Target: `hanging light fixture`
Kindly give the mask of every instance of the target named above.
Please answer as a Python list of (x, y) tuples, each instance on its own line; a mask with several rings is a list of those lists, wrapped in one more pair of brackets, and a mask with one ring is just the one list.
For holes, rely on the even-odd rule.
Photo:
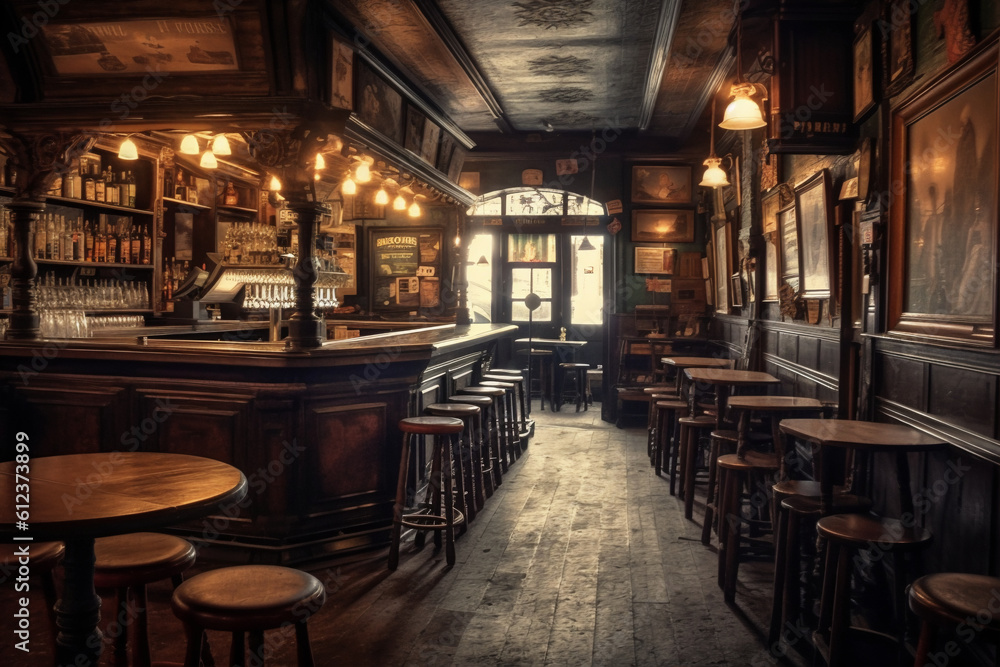
[[(583, 213), (588, 213), (587, 208), (593, 199), (596, 175), (596, 164), (597, 158), (595, 154), (593, 161), (591, 163), (591, 180), (589, 197), (586, 201), (586, 205), (584, 208)], [(597, 249), (589, 240), (589, 236), (585, 234), (583, 240), (578, 248), (579, 251), (588, 251)], [(596, 140), (596, 131), (592, 131), (592, 141)]]
[(188, 134), (183, 137), (180, 148), (181, 153), (189, 155), (197, 155), (201, 152), (197, 138), (194, 134)]
[(352, 196), (357, 194), (357, 185), (355, 181), (349, 177), (343, 181), (341, 188), (344, 195)]
[(125, 160), (137, 160), (138, 156), (137, 147), (130, 137), (125, 137), (125, 139), (120, 146), (118, 154), (118, 158)]
[(487, 265), (490, 263), (489, 262), (485, 255), (481, 255), (479, 259), (476, 263), (478, 265)]
[(700, 186), (716, 188), (730, 185), (726, 173), (720, 166), (722, 160), (715, 155), (714, 148), (714, 128), (715, 96), (713, 94), (710, 123), (710, 155), (703, 163), (707, 168), (699, 185)]
[(358, 183), (368, 183), (372, 178), (370, 168), (368, 164), (364, 159), (358, 165), (355, 171), (355, 178)]
[(282, 186), (280, 180), (276, 176), (272, 175), (269, 184), (269, 190), (273, 192), (280, 192)]
[(413, 218), (417, 218), (421, 216), (421, 209), (418, 203), (414, 201), (409, 208), (408, 211), (409, 216)]
[(402, 195), (397, 195), (393, 202), (393, 209), (397, 211), (402, 211), (407, 209), (406, 200)]
[(212, 143), (212, 150), (213, 154), (227, 156), (232, 154), (231, 148), (228, 140), (224, 133), (216, 136)]
[(322, 153), (317, 153), (315, 164), (315, 170), (322, 170), (326, 168), (326, 164), (325, 159)]
[(200, 165), (202, 168), (209, 169), (214, 169), (218, 167), (218, 163), (216, 159), (215, 155), (212, 150), (207, 150), (201, 155)]
[(375, 196), (375, 202), (377, 205), (384, 206), (389, 203), (389, 196), (384, 187), (380, 187)]
[(763, 84), (742, 82), (742, 16), (738, 13), (736, 19), (736, 78), (729, 95), (735, 98), (726, 108), (723, 121), (718, 125), (724, 129), (737, 130), (748, 130), (763, 127), (767, 124), (763, 117), (762, 111), (752, 97), (757, 91), (761, 92), (763, 102), (767, 97), (767, 91)]
[(596, 248), (589, 240), (589, 236), (584, 236), (583, 241), (577, 249), (581, 251), (586, 251), (595, 250)]

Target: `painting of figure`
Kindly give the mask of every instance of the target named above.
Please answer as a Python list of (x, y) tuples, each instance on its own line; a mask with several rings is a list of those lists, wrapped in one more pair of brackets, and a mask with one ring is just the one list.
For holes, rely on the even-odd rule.
[(402, 96), (362, 61), (358, 63), (356, 88), (357, 96), (357, 113), (360, 120), (398, 144), (403, 145)]
[(686, 204), (692, 202), (692, 183), (691, 168), (687, 166), (643, 166), (633, 166), (632, 173), (632, 185), (631, 198), (633, 203), (674, 204)]

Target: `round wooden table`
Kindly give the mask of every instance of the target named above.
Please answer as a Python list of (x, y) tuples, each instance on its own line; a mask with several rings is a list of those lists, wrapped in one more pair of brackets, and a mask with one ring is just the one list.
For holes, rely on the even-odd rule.
[(727, 369), (732, 367), (733, 360), (720, 358), (708, 357), (687, 357), (678, 356), (674, 357), (661, 357), (661, 364), (674, 367), (677, 370), (675, 379), (677, 391), (679, 395), (683, 395), (682, 390), (682, 384), (684, 376), (682, 371), (688, 368), (720, 368)]
[[(903, 515), (915, 516), (908, 462), (906, 456), (907, 452), (928, 450), (947, 446), (946, 442), (905, 425), (849, 420), (801, 419), (784, 419), (778, 426), (782, 434), (799, 438), (818, 447), (818, 454), (822, 457), (823, 448), (836, 447), (868, 452), (886, 451), (895, 453), (901, 507)], [(832, 467), (820, 462), (821, 475), (822, 511), (825, 516), (831, 506), (833, 490)]]
[(707, 384), (716, 386), (717, 428), (720, 429), (724, 428), (725, 413), (727, 407), (731, 388), (751, 386), (756, 386), (781, 383), (779, 379), (765, 372), (712, 368), (687, 368), (684, 372), (689, 379), (697, 383)]
[[(740, 411), (740, 417), (737, 428), (739, 435), (737, 454), (742, 460), (745, 456), (746, 448), (749, 442), (749, 420), (753, 412), (764, 413), (771, 417), (773, 442), (775, 447), (779, 447), (779, 433), (778, 426), (781, 416), (797, 413), (808, 412), (816, 413), (822, 410), (822, 404), (818, 399), (786, 396), (734, 396), (729, 398), (728, 405), (730, 411)], [(784, 465), (784, 456), (781, 461)]]
[[(94, 588), (94, 538), (164, 527), (207, 515), (222, 505), (232, 505), (245, 498), (248, 488), (246, 477), (233, 466), (214, 460), (181, 454), (107, 452), (36, 458), (29, 459), (27, 480), (16, 462), (0, 463), (0, 541), (30, 546), (35, 541), (64, 541), (66, 548), (64, 561), (65, 587), (56, 609), (60, 631), (56, 641), (57, 665), (97, 664), (103, 640), (98, 627), (101, 601)], [(30, 496), (30, 513), (25, 530), (15, 512), (15, 487), (27, 483)]]

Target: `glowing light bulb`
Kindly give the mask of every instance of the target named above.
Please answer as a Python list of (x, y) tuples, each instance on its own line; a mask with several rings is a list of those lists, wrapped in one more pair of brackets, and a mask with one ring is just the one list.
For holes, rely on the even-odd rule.
[(272, 176), (270, 180), (269, 187), (270, 191), (276, 192), (280, 191), (282, 186), (280, 180), (276, 176)]
[(357, 192), (357, 185), (355, 181), (348, 177), (342, 184), (342, 193), (345, 195), (355, 195)]
[(393, 202), (393, 209), (397, 211), (402, 211), (407, 209), (406, 200), (402, 195), (397, 195)]
[(124, 160), (137, 160), (138, 158), (137, 148), (133, 141), (129, 138), (126, 138), (122, 143), (119, 150), (118, 157)]
[(358, 183), (366, 183), (370, 181), (372, 177), (368, 162), (361, 161), (355, 171), (355, 177)]
[(211, 150), (206, 150), (202, 155), (200, 162), (200, 167), (207, 169), (214, 169), (218, 167), (218, 163), (214, 154)]
[(326, 168), (326, 164), (325, 159), (322, 153), (318, 153), (316, 157), (315, 164), (315, 170), (321, 170)]
[(197, 155), (200, 153), (200, 149), (197, 138), (192, 134), (188, 134), (183, 137), (180, 148), (180, 153), (191, 155)]
[(212, 152), (217, 155), (231, 155), (232, 153), (230, 145), (227, 138), (224, 134), (216, 136), (212, 144)]
[(375, 199), (375, 204), (383, 206), (389, 204), (389, 197), (387, 193), (384, 188), (380, 188), (376, 194)]
[(416, 218), (421, 216), (421, 209), (417, 202), (414, 201), (409, 208), (408, 212), (410, 217)]

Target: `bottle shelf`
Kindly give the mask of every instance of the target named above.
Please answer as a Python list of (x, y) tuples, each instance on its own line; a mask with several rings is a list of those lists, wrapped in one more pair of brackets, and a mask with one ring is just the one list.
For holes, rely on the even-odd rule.
[(179, 205), (189, 207), (194, 209), (203, 210), (208, 210), (212, 207), (190, 202), (183, 200), (170, 197), (162, 197), (163, 201), (167, 203)]
[(259, 213), (259, 209), (220, 204), (216, 206), (217, 211), (227, 212), (239, 214), (253, 214), (255, 215)]
[(132, 264), (96, 262), (42, 259), (36, 258), (35, 260), (36, 264), (82, 267), (87, 268), (91, 267), (100, 268), (132, 268), (142, 270), (153, 270), (155, 265), (149, 264)]
[(140, 215), (152, 215), (154, 211), (148, 210), (121, 206), (88, 200), (58, 196), (47, 196), (45, 201), (57, 203), (65, 204), (71, 207), (77, 207), (81, 206)]

